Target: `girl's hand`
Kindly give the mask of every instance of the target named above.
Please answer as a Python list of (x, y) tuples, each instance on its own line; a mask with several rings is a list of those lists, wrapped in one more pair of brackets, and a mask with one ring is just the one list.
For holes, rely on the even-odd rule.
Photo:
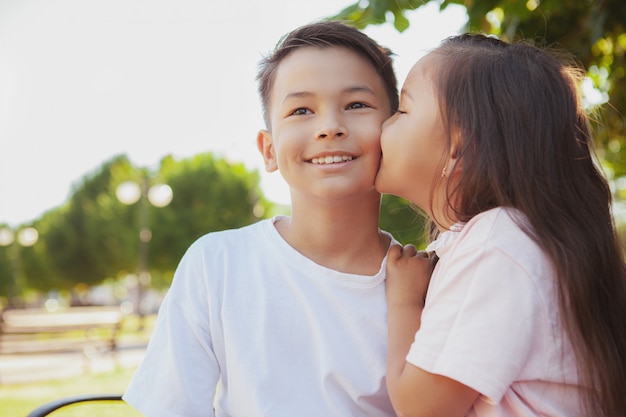
[(407, 245), (403, 247), (399, 245), (395, 245), (390, 248), (388, 257), (386, 281), (387, 300), (389, 305), (410, 305), (421, 309), (424, 305), (427, 290), (431, 275), (437, 260), (436, 256), (429, 257), (428, 253), (421, 251), (417, 251), (414, 245)]

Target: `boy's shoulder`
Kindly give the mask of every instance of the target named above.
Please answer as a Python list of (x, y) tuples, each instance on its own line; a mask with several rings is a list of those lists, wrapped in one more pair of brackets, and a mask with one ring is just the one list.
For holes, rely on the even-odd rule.
[(267, 257), (269, 248), (274, 247), (272, 233), (273, 219), (264, 219), (242, 227), (209, 232), (196, 239), (186, 250), (181, 259), (180, 264), (187, 267), (203, 269), (207, 264), (213, 266), (227, 263), (240, 262), (242, 256), (249, 260), (251, 256), (262, 257)]
[(256, 222), (238, 228), (226, 229), (207, 233), (198, 238), (192, 245), (193, 246), (213, 245), (217, 242), (237, 242), (241, 244), (250, 239), (255, 239), (267, 235), (267, 230), (273, 225), (274, 219), (262, 219)]

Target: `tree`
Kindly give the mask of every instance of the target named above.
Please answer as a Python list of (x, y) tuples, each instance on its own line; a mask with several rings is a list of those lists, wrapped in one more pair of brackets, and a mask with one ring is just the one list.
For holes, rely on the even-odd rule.
[[(248, 172), (242, 164), (232, 164), (208, 154), (201, 154), (178, 162), (170, 156), (163, 158), (157, 171), (134, 167), (125, 155), (114, 157), (76, 184), (67, 203), (44, 214), (34, 225), (39, 232), (39, 240), (36, 245), (21, 252), (23, 275), (29, 288), (41, 291), (57, 290), (69, 290), (80, 284), (89, 286), (98, 284), (108, 278), (116, 278), (137, 272), (139, 240), (139, 211), (136, 205), (126, 206), (116, 198), (116, 188), (124, 181), (142, 181), (146, 176), (155, 182), (165, 182), (173, 188), (174, 197), (170, 205), (162, 208), (149, 207), (149, 220), (153, 234), (149, 253), (151, 273), (155, 287), (164, 287), (168, 285), (174, 270), (186, 248), (201, 235), (212, 231), (243, 226), (257, 220), (272, 209), (272, 204), (266, 201), (260, 189), (258, 172)], [(0, 277), (9, 274), (6, 250), (0, 250)], [(0, 284), (0, 294), (6, 294), (9, 288)]]
[(115, 184), (121, 182), (120, 178), (136, 175), (130, 161), (124, 156), (118, 156), (105, 163), (96, 171), (84, 177), (74, 190), (67, 204), (44, 215), (37, 223), (41, 242), (45, 249), (48, 267), (46, 276), (37, 276), (29, 275), (32, 287), (49, 290), (51, 286), (69, 288), (78, 283), (90, 285), (100, 283), (104, 278), (116, 276), (119, 270), (129, 270), (136, 260), (128, 255), (135, 252), (135, 237), (128, 233), (130, 222), (129, 209), (120, 204), (112, 191)]

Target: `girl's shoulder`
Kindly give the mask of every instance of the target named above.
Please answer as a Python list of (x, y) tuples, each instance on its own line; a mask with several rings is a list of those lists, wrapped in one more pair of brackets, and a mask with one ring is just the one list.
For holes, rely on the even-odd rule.
[(525, 236), (531, 239), (527, 231), (530, 230), (528, 221), (525, 215), (517, 209), (505, 207), (497, 207), (481, 213), (475, 216), (465, 224), (459, 225), (456, 230), (459, 232), (459, 236), (464, 239), (473, 238), (486, 243), (496, 241), (502, 238), (506, 241), (513, 239), (526, 239)]
[(448, 231), (441, 234), (439, 238), (430, 244), (426, 250), (435, 251), (441, 257), (452, 250), (458, 251), (473, 250), (484, 250), (488, 248), (515, 255), (524, 252), (528, 252), (529, 256), (536, 256), (541, 252), (531, 235), (527, 220), (524, 214), (514, 208), (498, 207), (481, 213), (475, 216), (466, 223), (457, 223)]
[(458, 251), (473, 250), (478, 250), (486, 252), (497, 253), (508, 258), (529, 271), (545, 271), (549, 264), (546, 255), (532, 235), (532, 231), (526, 216), (521, 212), (513, 208), (498, 207), (477, 215), (466, 224), (458, 238)]

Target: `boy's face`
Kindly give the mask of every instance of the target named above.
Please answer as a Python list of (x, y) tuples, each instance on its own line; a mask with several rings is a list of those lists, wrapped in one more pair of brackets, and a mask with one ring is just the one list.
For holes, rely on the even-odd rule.
[(380, 161), (380, 134), (383, 121), (391, 114), (390, 105), (382, 80), (368, 61), (350, 50), (339, 47), (320, 48), (316, 47), (304, 47), (291, 53), (278, 66), (270, 98), (270, 112), (271, 132), (261, 131), (258, 136), (258, 146), (264, 157), (267, 171), (279, 170), (289, 185), (293, 198), (299, 195), (330, 199), (346, 198), (361, 193), (375, 193), (373, 185)]

